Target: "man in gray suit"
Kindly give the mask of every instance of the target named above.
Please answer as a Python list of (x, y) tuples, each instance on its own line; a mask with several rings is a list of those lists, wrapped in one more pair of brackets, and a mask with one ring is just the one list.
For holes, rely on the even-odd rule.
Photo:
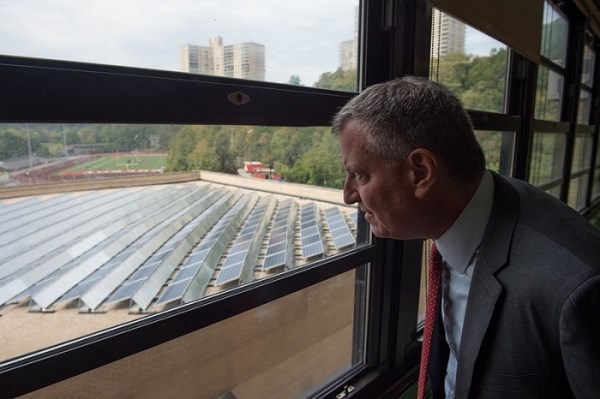
[(398, 239), (433, 239), (444, 261), (441, 306), (435, 326), (429, 375), (434, 398), (600, 398), (600, 233), (573, 210), (558, 200), (526, 183), (501, 176), (485, 169), (484, 155), (475, 138), (470, 120), (459, 100), (440, 84), (416, 77), (406, 77), (370, 87), (348, 102), (335, 117), (332, 130), (339, 134), (343, 161), (347, 174), (344, 189), (345, 203), (358, 203), (376, 236)]

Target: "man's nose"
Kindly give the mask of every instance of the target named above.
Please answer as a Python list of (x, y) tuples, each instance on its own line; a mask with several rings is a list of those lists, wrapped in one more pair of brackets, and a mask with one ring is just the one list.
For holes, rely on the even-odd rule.
[(346, 178), (345, 181), (343, 191), (343, 198), (345, 203), (349, 205), (359, 202), (360, 202), (360, 197), (354, 185), (350, 179)]

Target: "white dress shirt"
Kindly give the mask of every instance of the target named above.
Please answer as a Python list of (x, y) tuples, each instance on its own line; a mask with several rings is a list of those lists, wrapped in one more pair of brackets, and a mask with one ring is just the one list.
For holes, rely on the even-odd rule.
[(475, 193), (453, 225), (436, 241), (436, 245), (444, 261), (444, 270), (442, 278), (442, 316), (446, 338), (450, 351), (445, 380), (446, 398), (454, 398), (458, 356), (460, 349), (462, 332), (467, 304), (468, 295), (478, 250), (490, 215), (493, 203), (494, 189), (493, 179), (490, 172), (486, 171)]

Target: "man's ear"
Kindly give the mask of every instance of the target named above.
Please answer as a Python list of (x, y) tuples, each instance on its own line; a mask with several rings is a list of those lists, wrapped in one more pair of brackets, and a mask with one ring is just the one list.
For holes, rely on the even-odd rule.
[(408, 168), (409, 178), (414, 190), (415, 196), (418, 198), (423, 198), (431, 189), (438, 175), (439, 162), (437, 156), (427, 149), (421, 148), (415, 148), (406, 158), (406, 164)]

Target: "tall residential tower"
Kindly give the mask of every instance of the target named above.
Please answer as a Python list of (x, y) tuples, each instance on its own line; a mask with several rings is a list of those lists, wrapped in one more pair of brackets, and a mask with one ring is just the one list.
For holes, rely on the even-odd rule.
[(434, 9), (432, 17), (432, 44), (431, 53), (432, 59), (442, 57), (454, 52), (465, 52), (465, 33), (466, 29), (465, 24), (444, 13), (438, 9)]
[(188, 44), (182, 46), (180, 53), (180, 63), (182, 71), (187, 72), (201, 74), (222, 76), (254, 80), (265, 81), (265, 49), (264, 45), (252, 42), (247, 42), (224, 46), (222, 37), (218, 36), (209, 39), (209, 46), (204, 46)]

